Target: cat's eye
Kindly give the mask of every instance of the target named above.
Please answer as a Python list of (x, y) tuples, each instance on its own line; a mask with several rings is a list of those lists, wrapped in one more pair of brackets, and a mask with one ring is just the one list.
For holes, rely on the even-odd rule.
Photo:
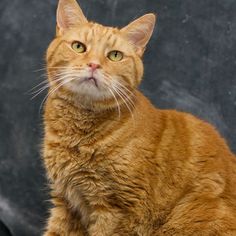
[(115, 50), (110, 52), (109, 52), (107, 56), (111, 61), (119, 61), (123, 59), (123, 53), (119, 51)]
[(79, 53), (84, 53), (86, 50), (86, 46), (82, 43), (78, 41), (76, 41), (72, 43), (72, 49)]

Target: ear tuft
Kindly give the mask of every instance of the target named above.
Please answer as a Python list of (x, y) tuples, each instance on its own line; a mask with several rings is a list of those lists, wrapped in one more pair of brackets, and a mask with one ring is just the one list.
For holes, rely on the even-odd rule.
[(57, 25), (58, 31), (57, 29), (58, 34), (60, 34), (64, 32), (66, 30), (76, 25), (80, 25), (84, 24), (88, 22), (76, 0), (59, 0), (57, 11)]
[(130, 23), (130, 24), (125, 27), (121, 29), (121, 31), (126, 38), (130, 41), (130, 43), (134, 45), (137, 50), (137, 53), (141, 56), (143, 53), (147, 44), (151, 37), (154, 29), (156, 20), (156, 16), (154, 14), (150, 13), (143, 16)]

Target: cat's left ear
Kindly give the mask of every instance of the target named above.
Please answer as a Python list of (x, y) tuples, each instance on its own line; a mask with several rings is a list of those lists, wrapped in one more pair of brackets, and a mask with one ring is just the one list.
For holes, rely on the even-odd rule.
[(130, 23), (130, 24), (125, 27), (121, 29), (122, 34), (129, 40), (129, 42), (135, 46), (137, 54), (141, 56), (142, 56), (145, 50), (146, 46), (152, 35), (155, 25), (156, 20), (156, 16), (154, 14), (150, 13), (143, 16)]
[(65, 31), (76, 25), (80, 25), (84, 24), (88, 22), (76, 0), (59, 0), (57, 11), (57, 34), (60, 35)]

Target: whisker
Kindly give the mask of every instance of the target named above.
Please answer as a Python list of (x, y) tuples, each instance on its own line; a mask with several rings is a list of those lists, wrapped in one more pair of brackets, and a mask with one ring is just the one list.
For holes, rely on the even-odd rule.
[(118, 101), (115, 95), (112, 90), (108, 87), (107, 87), (110, 92), (114, 98), (116, 102), (118, 111), (119, 120), (120, 120), (121, 114), (120, 106)]
[(47, 66), (47, 67), (34, 70), (33, 72), (47, 71), (47, 69), (77, 69), (81, 67), (75, 66)]
[[(63, 81), (56, 86), (55, 88), (48, 92), (48, 93), (44, 98), (40, 105), (39, 112), (40, 114), (40, 111), (44, 103), (48, 97), (52, 95), (61, 87), (67, 83), (68, 83), (78, 78), (76, 77), (71, 77), (73, 78), (69, 77), (69, 78), (68, 77), (64, 78), (66, 80), (64, 81)], [(66, 79), (67, 78), (69, 79)]]
[[(39, 95), (41, 92), (50, 87), (51, 84), (54, 84), (62, 80), (64, 80), (64, 76), (63, 78), (54, 79), (53, 81), (49, 82), (48, 80), (43, 83), (47, 83), (48, 84), (44, 85), (40, 88), (35, 91), (31, 92), (32, 96), (34, 93), (34, 96), (30, 99), (32, 99)], [(36, 87), (38, 87), (37, 85)]]
[[(103, 74), (110, 80), (112, 80), (118, 83), (119, 83), (119, 84), (124, 86), (123, 83), (122, 85), (116, 77), (115, 81), (114, 78), (106, 72), (104, 70)], [(126, 81), (125, 83), (128, 85)], [(126, 87), (127, 86), (125, 86), (125, 87)], [(131, 91), (130, 90), (130, 92), (131, 92)]]
[[(133, 100), (130, 98), (131, 96), (134, 97), (134, 96), (133, 92), (132, 92), (125, 86), (116, 80), (113, 79), (110, 75), (105, 72), (104, 74), (106, 78), (112, 82), (111, 86), (113, 91), (119, 96), (124, 103), (127, 108), (129, 111), (134, 121), (133, 111), (132, 113), (132, 111), (135, 107)], [(130, 95), (130, 96), (127, 94), (128, 92)], [(124, 91), (125, 90), (127, 91)]]
[[(46, 79), (44, 80), (32, 88), (26, 93), (28, 93), (40, 86), (46, 83), (48, 83), (48, 79)], [(45, 73), (41, 75), (40, 74), (39, 78), (44, 77), (48, 78), (47, 77), (47, 74)]]
[(29, 90), (28, 89), (28, 93), (42, 85), (46, 83), (48, 83), (48, 79), (47, 79), (43, 81), (38, 84)]
[(128, 92), (131, 94), (129, 95), (135, 96), (133, 92), (130, 90), (124, 85), (117, 80), (115, 80), (115, 83), (118, 83), (116, 84), (123, 88)]
[(44, 85), (43, 87), (32, 93), (31, 94), (33, 95), (31, 99), (32, 100), (45, 90), (51, 86), (48, 84)]
[(121, 94), (125, 97), (127, 102), (133, 107), (131, 108), (135, 108), (135, 104), (134, 103), (131, 99), (125, 92), (125, 90), (124, 92), (121, 88), (117, 87), (116, 87)]
[(46, 72), (46, 68), (42, 68), (38, 69), (32, 71), (35, 73), (37, 72), (44, 71), (45, 70)]
[(112, 86), (114, 93), (115, 91), (117, 95), (121, 98), (128, 109), (133, 119), (133, 114), (131, 108), (130, 107), (127, 103), (124, 97), (124, 95), (119, 92), (120, 91), (116, 89), (118, 88)]
[(135, 108), (135, 105), (133, 101), (128, 94), (126, 94), (124, 90), (115, 84), (112, 85), (124, 96), (122, 97), (125, 97), (126, 98), (128, 103), (134, 108)]
[[(28, 91), (28, 93), (33, 94), (37, 93), (36, 94), (36, 95), (32, 97), (32, 99), (37, 96), (44, 90), (49, 87), (51, 83), (55, 83), (64, 79), (64, 76), (68, 75), (72, 76), (76, 76), (75, 75), (73, 72), (69, 71), (70, 72), (65, 71), (61, 71), (63, 72), (57, 73), (57, 74), (53, 76), (53, 80), (49, 83), (48, 79), (43, 81)], [(43, 85), (42, 87), (38, 89), (36, 88), (42, 85)], [(37, 89), (37, 90), (35, 91), (31, 91), (35, 89), (36, 89)], [(43, 84), (47, 83), (49, 84), (45, 85)], [(63, 78), (60, 77), (62, 77), (63, 75)]]
[(104, 74), (108, 79), (109, 80), (113, 81), (111, 82), (114, 83), (118, 86), (121, 87), (127, 91), (130, 95), (130, 96), (135, 97), (135, 94), (129, 89), (128, 88), (128, 87), (118, 81), (117, 78), (115, 81), (108, 73), (104, 72)]

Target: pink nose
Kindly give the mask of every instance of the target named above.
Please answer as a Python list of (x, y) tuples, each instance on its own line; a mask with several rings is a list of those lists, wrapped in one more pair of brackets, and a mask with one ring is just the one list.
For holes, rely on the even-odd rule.
[(92, 70), (93, 71), (97, 70), (96, 69), (100, 68), (100, 65), (95, 63), (88, 63), (88, 65)]

